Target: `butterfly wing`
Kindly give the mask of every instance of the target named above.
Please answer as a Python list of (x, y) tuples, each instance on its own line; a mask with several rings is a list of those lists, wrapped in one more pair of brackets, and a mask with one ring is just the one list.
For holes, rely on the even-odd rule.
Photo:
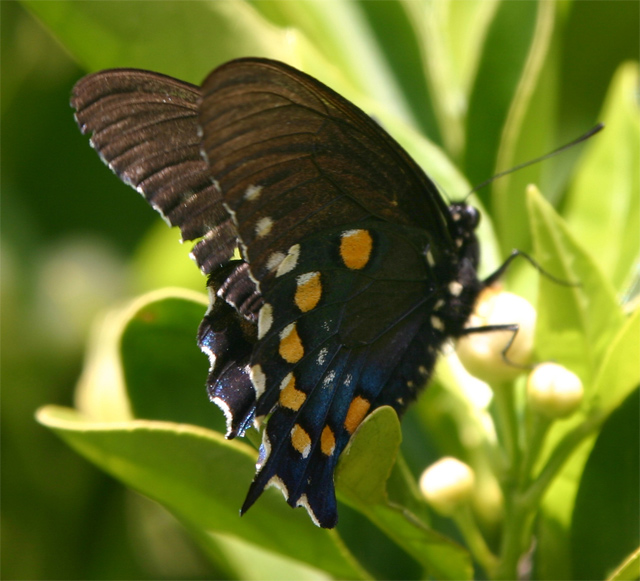
[[(207, 386), (210, 397), (225, 411), (228, 421), (228, 437), (242, 434), (251, 421), (256, 397), (249, 376), (248, 362), (255, 339), (255, 321), (262, 301), (255, 284), (249, 276), (246, 264), (237, 261), (229, 262), (237, 245), (236, 232), (229, 215), (223, 206), (220, 190), (210, 177), (206, 160), (201, 156), (198, 116), (199, 87), (157, 73), (133, 69), (112, 69), (88, 75), (75, 84), (71, 99), (81, 131), (92, 134), (91, 143), (105, 163), (125, 182), (139, 191), (170, 225), (180, 227), (184, 240), (198, 240), (191, 253), (202, 271), (209, 276), (208, 285), (211, 303), (198, 332), (198, 345), (210, 357), (211, 365)], [(236, 410), (233, 419), (230, 414), (229, 408)]]
[(278, 486), (292, 506), (304, 506), (318, 525), (332, 528), (337, 519), (333, 472), (338, 456), (363, 418), (379, 405), (390, 404), (401, 413), (432, 370), (436, 351), (446, 335), (446, 324), (434, 311), (445, 304), (442, 288), (455, 272), (436, 272), (440, 264), (453, 265), (459, 251), (452, 237), (451, 218), (434, 185), (396, 142), (363, 112), (311, 77), (281, 63), (259, 59), (231, 61), (214, 71), (203, 83), (200, 111), (203, 150), (237, 230), (243, 256), (264, 300), (259, 316), (257, 341), (250, 358), (250, 372), (257, 400), (255, 411), (257, 418), (268, 416), (257, 472), (242, 510), (246, 511), (268, 485)]
[(84, 77), (74, 87), (70, 103), (76, 111), (75, 117), (83, 133), (92, 133), (91, 143), (105, 163), (126, 183), (137, 189), (170, 225), (180, 227), (184, 240), (202, 239), (194, 246), (193, 254), (202, 271), (208, 275), (230, 259), (236, 246), (236, 235), (228, 214), (223, 208), (219, 191), (209, 177), (207, 162), (201, 157), (197, 105), (200, 94), (199, 87), (156, 73), (132, 69), (116, 69), (103, 71)]
[(209, 160), (211, 175), (222, 188), (225, 202), (234, 219), (254, 275), (260, 279), (267, 275), (275, 259), (274, 252), (284, 252), (305, 235), (341, 223), (353, 222), (371, 215), (394, 223), (422, 227), (438, 244), (433, 245), (436, 261), (455, 251), (449, 230), (447, 209), (434, 185), (402, 148), (370, 117), (320, 82), (282, 63), (261, 59), (239, 59), (218, 67), (204, 82), (200, 118), (203, 135), (202, 147)]

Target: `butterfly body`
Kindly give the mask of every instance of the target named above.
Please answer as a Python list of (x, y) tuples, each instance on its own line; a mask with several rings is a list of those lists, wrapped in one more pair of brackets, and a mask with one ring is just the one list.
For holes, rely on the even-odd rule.
[[(380, 405), (391, 405), (401, 414), (430, 376), (439, 349), (445, 340), (461, 336), (483, 282), (478, 280), (477, 211), (464, 204), (445, 205), (432, 182), (395, 141), (362, 111), (311, 77), (283, 64), (262, 59), (240, 59), (217, 68), (199, 88), (151, 72), (128, 70), (105, 71), (79, 81), (72, 100), (81, 129), (93, 133), (92, 144), (121, 179), (137, 188), (170, 224), (180, 226), (184, 239), (198, 239), (192, 255), (209, 278), (211, 304), (198, 331), (198, 343), (212, 361), (207, 385), (211, 399), (223, 409), (227, 419), (227, 438), (241, 435), (256, 421), (267, 419), (255, 477), (242, 510), (246, 511), (268, 485), (278, 486), (292, 506), (304, 506), (319, 526), (334, 527), (338, 518), (332, 475), (340, 453), (365, 416)], [(230, 260), (234, 246), (240, 246), (242, 260)]]

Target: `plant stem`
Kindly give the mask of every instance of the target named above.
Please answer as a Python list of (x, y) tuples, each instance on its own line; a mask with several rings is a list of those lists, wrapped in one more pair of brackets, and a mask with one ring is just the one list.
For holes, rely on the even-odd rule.
[(557, 446), (541, 472), (532, 484), (526, 488), (533, 463), (548, 427), (543, 420), (532, 431), (530, 457), (526, 457), (520, 474), (525, 476), (517, 485), (508, 478), (503, 484), (503, 491), (505, 498), (505, 525), (499, 563), (495, 571), (494, 580), (512, 580), (518, 578), (518, 562), (528, 543), (535, 513), (546, 491), (566, 461), (584, 439), (594, 432), (604, 419), (598, 416), (585, 421), (566, 434)]
[(498, 565), (498, 559), (491, 551), (487, 545), (483, 536), (477, 526), (477, 524), (471, 512), (469, 505), (464, 505), (453, 517), (469, 548), (476, 561), (481, 565), (487, 574), (492, 576)]
[(505, 473), (506, 480), (513, 484), (520, 458), (520, 452), (518, 422), (515, 406), (513, 386), (509, 384), (502, 384), (494, 387), (494, 401), (496, 409), (496, 417), (499, 430), (499, 436), (505, 450), (507, 458)]
[(533, 520), (533, 509), (522, 501), (522, 497), (514, 490), (512, 496), (505, 500), (507, 504), (506, 511), (505, 525), (499, 563), (495, 571), (493, 579), (500, 580), (513, 580), (518, 579), (518, 564), (527, 544)]
[(527, 435), (524, 455), (519, 473), (519, 485), (521, 489), (529, 485), (535, 463), (538, 458), (550, 426), (552, 421), (535, 412), (529, 414), (527, 425), (530, 429), (527, 430)]
[(566, 434), (558, 444), (540, 473), (536, 479), (524, 493), (522, 497), (524, 505), (535, 507), (541, 500), (548, 487), (569, 457), (583, 440), (596, 431), (598, 427), (604, 420), (604, 416), (597, 415), (590, 418), (581, 423)]

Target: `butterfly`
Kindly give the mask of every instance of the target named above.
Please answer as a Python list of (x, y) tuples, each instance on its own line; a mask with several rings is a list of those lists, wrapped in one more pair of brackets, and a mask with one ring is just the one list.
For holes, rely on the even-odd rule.
[[(91, 134), (91, 144), (103, 160), (122, 180), (140, 192), (171, 226), (179, 226), (183, 239), (196, 241), (191, 254), (206, 277), (211, 303), (198, 330), (198, 345), (210, 358), (207, 393), (226, 415), (227, 438), (241, 437), (250, 426), (265, 423), (256, 471), (241, 512), (245, 512), (269, 485), (280, 489), (291, 507), (304, 506), (316, 525), (334, 528), (338, 518), (333, 476), (338, 457), (366, 415), (386, 404), (402, 414), (428, 380), (443, 342), (462, 336), (479, 293), (496, 277), (478, 279), (479, 245), (475, 232), (480, 213), (465, 203), (445, 204), (434, 184), (403, 148), (363, 111), (314, 78), (283, 63), (256, 57), (229, 61), (213, 71), (200, 87), (153, 72), (131, 69), (106, 70), (84, 77), (74, 87), (71, 101), (81, 132)], [(241, 259), (233, 259), (238, 246)]]

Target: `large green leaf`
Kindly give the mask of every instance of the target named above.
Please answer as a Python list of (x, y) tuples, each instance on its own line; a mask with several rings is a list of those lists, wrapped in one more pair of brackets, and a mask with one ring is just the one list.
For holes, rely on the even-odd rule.
[(567, 419), (554, 422), (549, 431), (538, 465), (539, 470), (548, 462), (564, 461), (544, 497), (541, 522), (544, 540), (541, 546), (541, 565), (544, 570), (553, 571), (566, 570), (569, 553), (569, 534), (574, 503), (586, 462), (602, 423), (640, 382), (640, 369), (637, 364), (637, 355), (640, 351), (640, 312), (626, 320), (616, 300), (614, 291), (593, 260), (578, 243), (546, 201), (532, 188), (528, 194), (536, 254), (541, 266), (561, 279), (576, 282), (575, 286), (564, 286), (541, 276), (537, 339), (538, 355), (541, 360), (555, 360), (577, 373), (582, 379), (585, 390), (584, 400), (579, 410)]
[(605, 123), (605, 129), (589, 143), (589, 148), (577, 168), (576, 175), (568, 195), (566, 218), (577, 238), (595, 259), (600, 268), (620, 292), (628, 279), (632, 268), (640, 257), (640, 117), (636, 93), (638, 84), (638, 63), (627, 63), (619, 68), (611, 84), (600, 120)]
[(540, 277), (540, 293), (538, 305), (538, 321), (536, 342), (540, 361), (558, 361), (579, 375), (588, 389), (592, 384), (607, 349), (624, 322), (622, 311), (617, 302), (614, 290), (591, 258), (578, 243), (563, 221), (535, 188), (530, 188), (528, 198), (531, 226), (534, 237), (534, 248), (537, 261), (544, 270), (562, 281), (567, 281), (571, 286), (560, 284), (544, 276)]
[(128, 422), (95, 422), (70, 409), (49, 406), (38, 411), (38, 420), (52, 429), (81, 454), (127, 485), (157, 501), (167, 508), (201, 539), (206, 535), (221, 533), (229, 534), (276, 554), (289, 558), (293, 555), (299, 561), (339, 578), (366, 578), (365, 574), (349, 554), (335, 531), (327, 531), (314, 526), (304, 511), (292, 511), (276, 491), (268, 491), (257, 505), (241, 519), (238, 512), (243, 500), (247, 484), (252, 479), (255, 468), (256, 451), (245, 444), (227, 441), (218, 433), (194, 426), (164, 422), (136, 420)]
[[(553, 113), (556, 95), (556, 69), (557, 51), (551, 50), (556, 24), (557, 5), (552, 2), (539, 2), (531, 45), (503, 127), (494, 172), (500, 172), (545, 154), (558, 144), (552, 142)], [(529, 183), (540, 184), (544, 164), (535, 164), (496, 180), (492, 185), (491, 207), (504, 256), (514, 248), (530, 249), (529, 223), (527, 219), (525, 190)]]
[(470, 95), (467, 122), (467, 138), (464, 163), (466, 173), (472, 184), (477, 184), (493, 175), (503, 129), (529, 53), (534, 33), (539, 2), (513, 2), (507, 1), (500, 3), (487, 33), (473, 88)]
[(205, 385), (209, 363), (206, 356), (198, 349), (195, 339), (196, 331), (206, 309), (204, 295), (201, 301), (188, 300), (186, 293), (161, 294), (155, 293), (135, 302), (120, 340), (120, 357), (123, 367), (128, 396), (134, 417), (143, 419), (168, 421), (193, 424), (211, 428), (224, 433), (224, 419), (221, 411), (208, 401)]
[[(575, 579), (602, 578), (629, 553), (640, 544), (639, 520), (640, 500), (638, 493), (640, 489), (640, 460), (639, 393), (637, 389), (610, 417), (603, 427), (586, 464), (577, 494), (571, 524), (572, 567)], [(592, 531), (603, 531), (607, 534), (594, 535)]]
[[(330, 63), (344, 73), (353, 84), (363, 93), (385, 104), (388, 111), (407, 122), (411, 122), (411, 116), (380, 49), (376, 43), (371, 29), (367, 25), (365, 15), (357, 3), (346, 0), (307, 0), (303, 2), (283, 2), (279, 0), (253, 0), (249, 3), (273, 23), (285, 30), (296, 30), (307, 38)], [(383, 3), (383, 9), (387, 9), (389, 3)]]
[(173, 0), (162, 2), (79, 2), (56, 0), (46, 3), (26, 1), (26, 5), (49, 27), (87, 70), (129, 66), (159, 71), (197, 84), (218, 64), (239, 56), (266, 56), (285, 60), (291, 54), (287, 47), (286, 31), (270, 24), (253, 8), (244, 2), (227, 1), (186, 3)]
[(426, 0), (407, 0), (402, 3), (419, 39), (424, 76), (428, 79), (430, 94), (439, 126), (438, 131), (447, 150), (454, 159), (460, 159), (465, 145), (465, 124), (470, 90), (475, 77), (486, 34), (498, 4), (496, 0), (475, 0), (463, 3), (455, 2), (433, 2)]

